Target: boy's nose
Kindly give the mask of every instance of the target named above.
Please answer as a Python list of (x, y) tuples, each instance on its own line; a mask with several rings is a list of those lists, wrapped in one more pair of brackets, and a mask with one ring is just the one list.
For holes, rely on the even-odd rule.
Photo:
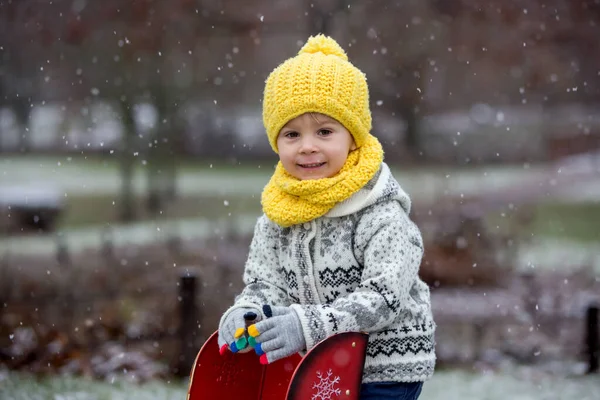
[(311, 139), (313, 138), (302, 138), (300, 145), (299, 152), (303, 154), (309, 153), (313, 153), (317, 151), (317, 148), (315, 142)]

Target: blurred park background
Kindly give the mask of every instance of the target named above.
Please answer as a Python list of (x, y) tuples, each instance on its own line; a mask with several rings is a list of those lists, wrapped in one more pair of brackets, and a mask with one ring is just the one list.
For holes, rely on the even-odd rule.
[(431, 287), (437, 329), (438, 372), (423, 392), (422, 399), (600, 399), (598, 317), (600, 249), (600, 0), (409, 0), (403, 1), (305, 0), (0, 0), (0, 398), (120, 399), (184, 398), (188, 371), (201, 344), (216, 329), (219, 317), (241, 287), (241, 275), (254, 223), (260, 212), (260, 194), (277, 161), (265, 137), (261, 117), (262, 90), (267, 74), (283, 60), (296, 54), (309, 35), (323, 33), (333, 36), (347, 51), (351, 61), (368, 75), (375, 134), (383, 143), (387, 163), (414, 201), (412, 217), (422, 229), (426, 250), (420, 274)]

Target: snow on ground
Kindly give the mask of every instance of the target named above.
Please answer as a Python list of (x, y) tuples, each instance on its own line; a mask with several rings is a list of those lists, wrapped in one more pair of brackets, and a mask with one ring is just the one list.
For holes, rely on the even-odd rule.
[(184, 239), (203, 239), (215, 236), (219, 237), (233, 231), (238, 234), (248, 234), (252, 232), (257, 219), (254, 215), (232, 217), (228, 219), (213, 220), (203, 219), (190, 219), (159, 221), (150, 221), (124, 225), (114, 225), (107, 231), (105, 227), (96, 227), (70, 230), (66, 232), (60, 232), (54, 235), (46, 235), (38, 236), (34, 235), (12, 236), (0, 241), (0, 254), (9, 253), (13, 255), (20, 254), (31, 254), (32, 250), (39, 254), (50, 254), (55, 253), (59, 242), (66, 244), (69, 249), (76, 252), (91, 248), (96, 248), (102, 244), (103, 237), (109, 231), (114, 242), (121, 246), (146, 244), (152, 242), (163, 242), (174, 236)]
[[(498, 373), (493, 372), (473, 373), (456, 370), (445, 370), (436, 372), (431, 380), (424, 385), (420, 400), (561, 400), (567, 399), (592, 400), (600, 399), (600, 381), (597, 376), (567, 377), (556, 377), (521, 368), (510, 372)], [(138, 386), (119, 381), (111, 383), (94, 382), (80, 378), (55, 378), (41, 382), (20, 374), (0, 372), (0, 398), (8, 400), (126, 400), (184, 399), (187, 391), (187, 382), (166, 384), (155, 382)]]
[(582, 266), (590, 266), (600, 274), (600, 245), (593, 243), (584, 243), (568, 241), (564, 239), (545, 238), (536, 240), (521, 246), (518, 255), (518, 267), (522, 270), (530, 270), (541, 267), (552, 270), (565, 272), (579, 268)]
[[(82, 160), (70, 161), (64, 158), (52, 158), (36, 158), (35, 162), (24, 158), (0, 158), (0, 187), (22, 186), (26, 184), (34, 186), (39, 184), (52, 185), (62, 192), (66, 197), (79, 195), (108, 194), (118, 194), (121, 188), (121, 181), (116, 162), (105, 163), (97, 160), (87, 162)], [(240, 167), (239, 171), (213, 169), (193, 170), (183, 170), (178, 173), (177, 186), (181, 195), (199, 195), (203, 194), (220, 195), (246, 194), (251, 195), (260, 192), (268, 180), (269, 174), (256, 168), (250, 171)], [(141, 195), (146, 189), (146, 176), (140, 167), (136, 172), (133, 179), (133, 191)]]
[(475, 374), (459, 371), (437, 372), (431, 381), (425, 385), (420, 400), (501, 400), (509, 399), (514, 400), (563, 400), (567, 399), (590, 400), (600, 398), (600, 382), (597, 377), (558, 379), (548, 376), (538, 375), (534, 372), (529, 376), (519, 376), (508, 373), (503, 374), (493, 373), (485, 373)]

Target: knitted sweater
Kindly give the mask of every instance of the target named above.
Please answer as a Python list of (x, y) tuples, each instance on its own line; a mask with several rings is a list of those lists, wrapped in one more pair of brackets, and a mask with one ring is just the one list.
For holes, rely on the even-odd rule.
[(323, 216), (307, 223), (281, 228), (263, 215), (256, 225), (244, 274), (245, 288), (223, 318), (232, 310), (241, 307), (254, 307), (260, 309), (263, 304), (290, 306), (299, 316), (308, 349), (335, 333), (350, 331), (360, 331), (369, 333), (366, 362), (364, 368), (363, 382), (403, 382), (424, 381), (432, 376), (435, 364), (435, 324), (431, 313), (429, 288), (418, 276), (423, 250), (421, 234), (415, 224), (409, 219), (410, 199), (392, 176), (387, 165), (383, 163), (381, 169), (367, 185)]

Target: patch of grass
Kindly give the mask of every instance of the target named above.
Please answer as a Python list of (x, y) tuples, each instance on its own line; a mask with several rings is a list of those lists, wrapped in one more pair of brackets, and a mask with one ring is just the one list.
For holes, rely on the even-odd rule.
[[(199, 218), (216, 219), (230, 215), (260, 214), (260, 199), (256, 196), (226, 196), (226, 200), (221, 196), (199, 196), (183, 196), (168, 204), (156, 214), (149, 212), (147, 206), (147, 198), (138, 196), (134, 199), (136, 219), (141, 221), (156, 220), (164, 220), (190, 218)], [(112, 195), (100, 195), (78, 196), (69, 198), (69, 202), (59, 222), (58, 229), (63, 230), (71, 228), (78, 228), (93, 225), (111, 225), (119, 222), (120, 205), (119, 198)]]
[[(487, 224), (492, 232), (514, 232), (525, 237), (549, 237), (587, 243), (600, 242), (600, 232), (595, 221), (600, 221), (600, 203), (573, 203), (545, 202), (530, 206), (518, 212), (514, 212), (507, 210), (492, 213), (487, 218)], [(519, 213), (529, 219), (521, 225)]]
[(600, 242), (600, 231), (598, 228), (598, 221), (600, 221), (600, 202), (594, 203), (571, 204), (557, 203), (542, 203), (536, 207), (534, 217), (533, 229), (536, 234), (542, 236), (551, 236), (568, 238), (575, 241), (594, 242)]
[[(39, 155), (22, 155), (0, 156), (0, 167), (22, 166), (26, 165), (32, 168), (38, 167), (43, 168), (55, 167), (65, 169), (74, 168), (83, 172), (96, 172), (101, 171), (105, 173), (118, 174), (120, 166), (119, 155), (85, 154), (43, 154)], [(216, 171), (236, 174), (254, 172), (261, 173), (265, 170), (272, 170), (278, 160), (275, 156), (262, 160), (233, 160), (178, 156), (176, 162), (177, 171), (188, 173), (207, 171)], [(145, 156), (141, 155), (133, 160), (136, 173), (141, 173), (146, 169), (141, 161), (146, 160)]]

